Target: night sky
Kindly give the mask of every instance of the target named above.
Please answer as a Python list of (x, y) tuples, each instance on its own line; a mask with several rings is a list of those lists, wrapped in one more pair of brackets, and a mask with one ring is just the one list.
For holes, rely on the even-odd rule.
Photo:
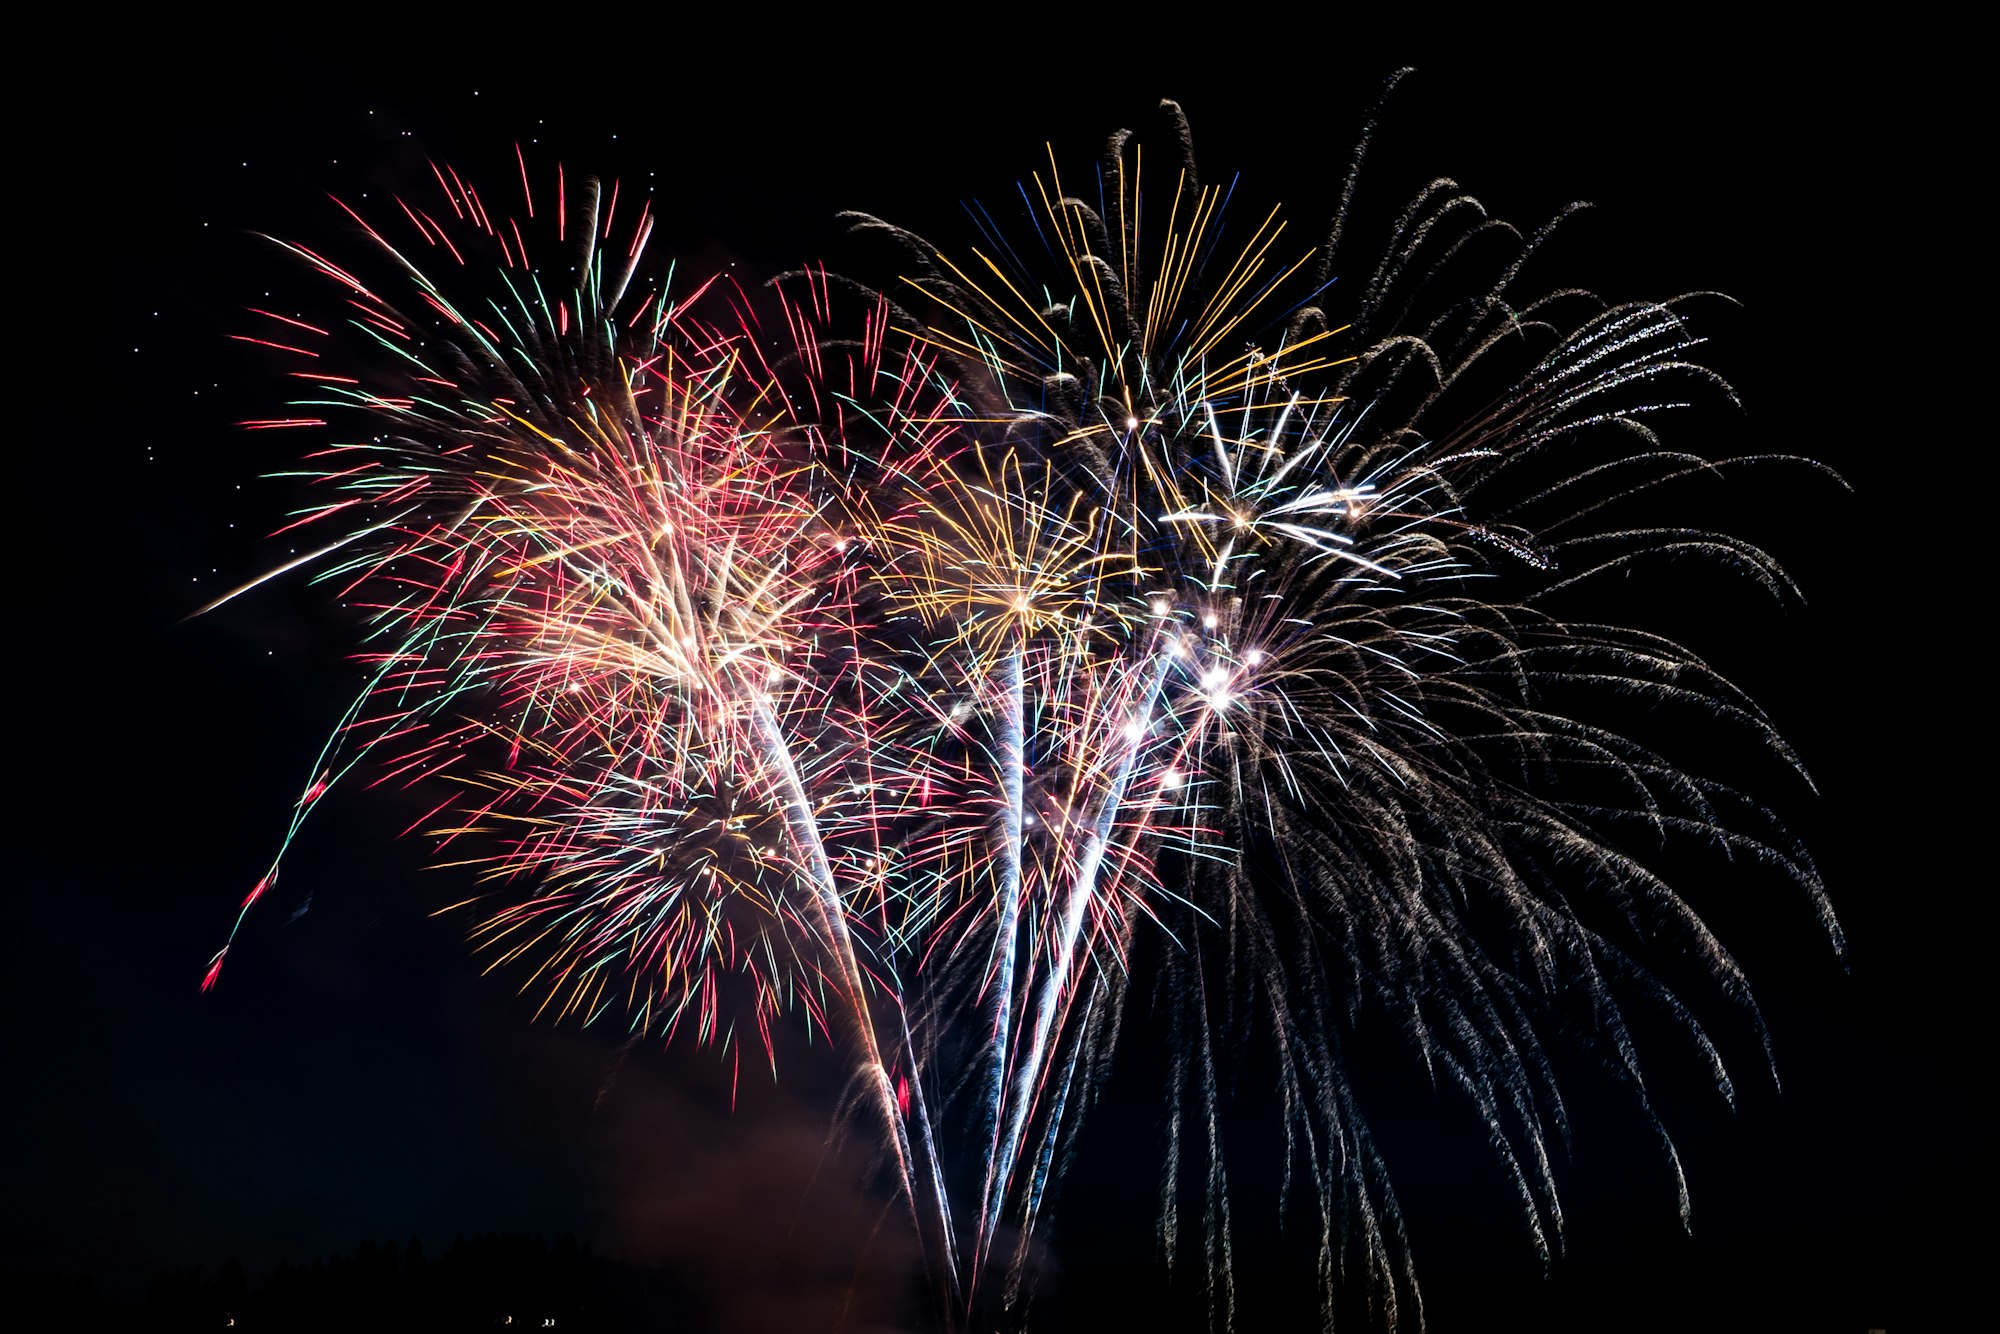
[[(1765, 706), (1813, 774), (1817, 796), (1773, 766), (1742, 774), (1810, 842), (1852, 945), (1843, 970), (1790, 885), (1744, 866), (1682, 888), (1745, 965), (1772, 1030), (1782, 1094), (1725, 1006), (1708, 1008), (1742, 1093), (1735, 1115), (1665, 1043), (1648, 1068), (1693, 1190), (1694, 1235), (1680, 1234), (1670, 1179), (1637, 1115), (1582, 1064), (1565, 1190), (1570, 1250), (1545, 1279), (1476, 1124), (1454, 1097), (1387, 1071), (1373, 1105), (1439, 1334), (1538, 1322), (1542, 1328), (1915, 1328), (1966, 1279), (1990, 1156), (1968, 1113), (1979, 939), (1965, 820), (1930, 752), (1982, 743), (1985, 670), (1968, 664), (1936, 523), (1957, 523), (1959, 470), (1932, 464), (1971, 442), (1912, 404), (1951, 389), (1912, 349), (1940, 237), (1919, 243), (1916, 190), (1928, 141), (1905, 132), (1906, 90), (1841, 72), (1855, 54), (1715, 50), (1705, 37), (1604, 39), (1601, 58), (1454, 58), (1427, 45), (1190, 39), (1155, 58), (1083, 32), (915, 59), (915, 44), (820, 60), (806, 34), (774, 51), (662, 40), (658, 53), (517, 49), (534, 74), (420, 44), (345, 56), (342, 42), (196, 51), (185, 34), (125, 35), (76, 65), (67, 112), (29, 129), (31, 164), (16, 200), (16, 455), (30, 473), (10, 494), (29, 531), (16, 556), (14, 826), (0, 1260), (10, 1271), (90, 1276), (112, 1298), (137, 1298), (157, 1271), (240, 1258), (252, 1277), (373, 1239), (561, 1232), (683, 1277), (723, 1329), (896, 1328), (915, 1254), (869, 1182), (864, 1130), (827, 1146), (840, 1069), (794, 1036), (779, 1085), (746, 1063), (739, 1083), (718, 1053), (529, 1021), (534, 1004), (468, 952), (462, 918), (429, 916), (463, 894), (401, 831), (430, 803), (357, 785), (322, 806), (211, 995), (196, 987), (242, 896), (267, 864), (319, 745), (357, 682), (352, 621), (319, 590), (292, 578), (192, 623), (187, 612), (286, 555), (266, 539), (294, 493), (262, 474), (288, 465), (301, 437), (234, 426), (275, 412), (284, 391), (269, 362), (230, 340), (246, 304), (307, 311), (328, 293), (253, 232), (349, 245), (327, 191), (383, 203), (440, 158), (480, 180), (511, 180), (513, 150), (653, 188), (660, 251), (753, 277), (842, 252), (835, 211), (860, 208), (962, 242), (961, 199), (1000, 195), (1042, 161), (1044, 140), (1075, 164), (1164, 95), (1186, 106), (1205, 173), (1317, 230), (1380, 78), (1402, 63), (1419, 67), (1391, 104), (1370, 189), (1393, 206), (1431, 174), (1451, 174), (1510, 220), (1535, 224), (1573, 197), (1594, 201), (1545, 271), (1621, 298), (1717, 289), (1710, 355), (1746, 405), (1710, 404), (1667, 424), (1668, 442), (1710, 453), (1801, 452), (1839, 468), (1854, 496), (1802, 468), (1718, 504), (1726, 526), (1779, 555), (1809, 599), (1781, 607), (1711, 574), (1637, 581), (1620, 616), (1687, 641)], [(1098, 1316), (1179, 1320), (1151, 1250), (1159, 1107), (1143, 1051), (1084, 1132), (1057, 1218), (1047, 1328), (1092, 1329)], [(1249, 1223), (1246, 1270), (1270, 1313), (1307, 1285), (1284, 1241)]]

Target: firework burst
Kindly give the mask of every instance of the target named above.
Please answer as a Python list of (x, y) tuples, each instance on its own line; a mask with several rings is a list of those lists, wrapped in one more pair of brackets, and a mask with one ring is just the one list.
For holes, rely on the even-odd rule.
[[(1273, 1043), (1290, 1195), (1312, 1200), (1328, 1312), (1341, 1276), (1358, 1268), (1387, 1322), (1422, 1320), (1394, 1198), (1342, 1051), (1364, 1014), (1387, 1014), (1484, 1123), (1545, 1255), (1563, 1227), (1553, 1170), (1566, 1119), (1539, 1029), (1563, 1021), (1594, 1035), (1642, 1107), (1647, 1096), (1627, 1011), (1665, 1012), (1730, 1091), (1730, 1075), (1689, 1005), (1641, 966), (1645, 949), (1688, 949), (1761, 1033), (1740, 969), (1691, 909), (1633, 849), (1688, 838), (1768, 861), (1803, 888), (1838, 941), (1811, 861), (1758, 804), (1628, 733), (1618, 700), (1723, 722), (1792, 761), (1756, 706), (1677, 643), (1575, 614), (1598, 578), (1662, 556), (1704, 555), (1782, 593), (1785, 575), (1755, 546), (1694, 526), (1641, 520), (1677, 482), (1737, 465), (1664, 448), (1649, 423), (1687, 393), (1728, 393), (1699, 363), (1680, 303), (1608, 305), (1573, 289), (1524, 299), (1518, 275), (1555, 225), (1524, 237), (1442, 180), (1418, 194), (1369, 263), (1354, 266), (1345, 209), (1321, 245), (1296, 244), (1276, 210), (1241, 224), (1196, 172), (1185, 123), (1169, 105), (1164, 162), (1121, 134), (1078, 193), (1054, 166), (1023, 190), (1029, 221), (958, 256), (872, 217), (853, 222), (894, 242), (904, 276), (880, 289), (805, 271), (758, 295), (711, 284), (674, 299), (643, 262), (648, 215), (619, 232), (615, 190), (561, 186), (536, 227), (497, 221), (475, 189), (440, 168), (438, 206), (401, 201), (398, 237), (365, 226), (375, 277), (290, 245), (349, 301), (338, 330), (286, 321), (315, 392), (277, 425), (364, 424), (310, 461), (327, 498), (298, 520), (332, 531), (310, 561), (370, 610), (369, 684), (318, 763), (297, 818), (364, 756), (387, 778), (454, 785), (424, 828), (486, 880), (473, 937), (498, 962), (518, 963), (549, 1013), (728, 1042), (795, 1009), (845, 1043), (952, 1319), (1018, 1320), (1053, 1184), (1107, 1067), (1142, 954), (1171, 1033), (1161, 1234), (1170, 1258), (1199, 1245), (1219, 1317), (1234, 1309), (1228, 1179), (1219, 1105), (1228, 1052), (1253, 1032)], [(529, 253), (549, 231), (577, 276), (555, 291)]]

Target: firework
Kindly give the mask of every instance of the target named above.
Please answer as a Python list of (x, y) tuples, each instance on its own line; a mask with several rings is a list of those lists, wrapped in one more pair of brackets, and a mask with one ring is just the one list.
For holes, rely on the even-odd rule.
[[(646, 213), (620, 231), (614, 190), (560, 182), (537, 227), (497, 221), (476, 189), (439, 168), (439, 205), (401, 202), (396, 237), (368, 228), (374, 277), (289, 246), (348, 296), (340, 329), (286, 322), (316, 392), (276, 425), (366, 424), (311, 460), (326, 497), (299, 520), (335, 531), (310, 560), (372, 616), (371, 680), (317, 765), (297, 818), (363, 757), (391, 779), (454, 784), (425, 829), (487, 880), (473, 937), (559, 1014), (730, 1043), (796, 1009), (844, 1043), (951, 1312), (996, 1319), (1022, 1305), (1040, 1219), (1111, 1053), (1141, 957), (1172, 1030), (1161, 1234), (1170, 1258), (1186, 1252), (1190, 1203), (1218, 1311), (1232, 1307), (1229, 1197), (1218, 1102), (1227, 1052), (1248, 1032), (1274, 1041), (1287, 1156), (1318, 1225), (1325, 1294), (1357, 1266), (1388, 1323), (1421, 1315), (1394, 1200), (1342, 1053), (1363, 1013), (1388, 1014), (1482, 1118), (1545, 1255), (1563, 1226), (1551, 1165), (1564, 1114), (1537, 1027), (1561, 1018), (1595, 1035), (1642, 1107), (1647, 1096), (1625, 1011), (1653, 1007), (1685, 1029), (1727, 1094), (1730, 1075), (1689, 1006), (1642, 968), (1641, 948), (1685, 947), (1761, 1033), (1741, 972), (1695, 913), (1631, 848), (1686, 837), (1769, 861), (1803, 888), (1838, 941), (1810, 859), (1755, 802), (1627, 733), (1618, 698), (1720, 721), (1791, 760), (1756, 706), (1677, 643), (1577, 615), (1597, 578), (1663, 555), (1703, 554), (1781, 591), (1779, 566), (1737, 538), (1637, 519), (1679, 480), (1742, 464), (1666, 450), (1648, 423), (1689, 389), (1724, 395), (1675, 304), (1607, 305), (1575, 290), (1524, 300), (1515, 281), (1550, 229), (1524, 238), (1439, 181), (1403, 211), (1376, 259), (1353, 266), (1344, 211), (1321, 246), (1297, 246), (1276, 211), (1241, 222), (1196, 174), (1185, 125), (1170, 106), (1165, 162), (1121, 135), (1077, 194), (1054, 163), (1024, 189), (1032, 219), (956, 254), (870, 217), (904, 258), (902, 278), (879, 289), (807, 271), (759, 293), (649, 281)], [(576, 275), (554, 290), (529, 247), (553, 244)]]

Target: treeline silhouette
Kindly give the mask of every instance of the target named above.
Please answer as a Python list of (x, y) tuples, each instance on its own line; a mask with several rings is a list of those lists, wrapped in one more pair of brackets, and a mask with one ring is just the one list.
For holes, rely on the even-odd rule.
[(232, 1258), (212, 1274), (202, 1268), (160, 1274), (136, 1308), (104, 1301), (89, 1280), (0, 1272), (0, 1310), (36, 1314), (38, 1327), (84, 1330), (212, 1331), (223, 1329), (310, 1334), (346, 1334), (350, 1331), (472, 1331), (552, 1329), (570, 1331), (691, 1331), (699, 1328), (700, 1311), (670, 1274), (597, 1255), (566, 1234), (551, 1244), (539, 1236), (492, 1234), (458, 1241), (434, 1259), (415, 1238), (399, 1249), (394, 1242), (363, 1241), (354, 1251), (300, 1266), (281, 1265), (253, 1290), (240, 1263)]

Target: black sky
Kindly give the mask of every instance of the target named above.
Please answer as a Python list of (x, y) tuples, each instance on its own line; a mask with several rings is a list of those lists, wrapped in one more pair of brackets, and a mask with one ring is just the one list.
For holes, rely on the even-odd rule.
[[(728, 1328), (886, 1327), (911, 1258), (883, 1205), (860, 1185), (866, 1146), (824, 1147), (837, 1080), (802, 1050), (777, 1086), (724, 1060), (536, 1022), (505, 976), (481, 977), (456, 921), (429, 918), (451, 889), (396, 832), (423, 811), (358, 788), (322, 809), (212, 996), (195, 989), (353, 682), (350, 625), (315, 589), (290, 581), (192, 624), (180, 617), (269, 562), (285, 484), (261, 480), (298, 442), (237, 431), (282, 393), (261, 362), (227, 341), (242, 307), (316, 290), (254, 233), (345, 239), (327, 190), (350, 198), (410, 182), (430, 155), (492, 180), (514, 150), (651, 186), (669, 252), (754, 275), (839, 252), (834, 211), (852, 207), (957, 236), (959, 200), (1004, 193), (1054, 146), (1074, 163), (1164, 95), (1187, 106), (1205, 171), (1317, 228), (1381, 77), (1404, 62), (1420, 67), (1391, 104), (1371, 188), (1398, 203), (1430, 173), (1451, 174), (1508, 218), (1534, 223), (1574, 197), (1598, 204), (1561, 249), (1560, 275), (1624, 298), (1715, 288), (1743, 303), (1715, 319), (1713, 353), (1746, 407), (1712, 405), (1669, 426), (1690, 448), (1807, 453), (1841, 470), (1857, 497), (1807, 475), (1754, 492), (1731, 521), (1788, 565), (1809, 601), (1777, 609), (1715, 579), (1685, 602), (1650, 584), (1632, 619), (1681, 634), (1766, 706), (1814, 775), (1816, 797), (1774, 769), (1756, 780), (1814, 847), (1853, 949), (1843, 972), (1796, 892), (1746, 870), (1688, 890), (1743, 961), (1770, 1020), (1784, 1093), (1774, 1091), (1742, 1034), (1723, 1034), (1743, 1086), (1736, 1115), (1663, 1056), (1661, 1107), (1688, 1163), (1696, 1229), (1680, 1235), (1669, 1183), (1639, 1121), (1586, 1080), (1567, 1189), (1572, 1251), (1545, 1281), (1471, 1121), (1449, 1097), (1391, 1084), (1378, 1113), (1441, 1334), (1539, 1319), (1547, 1327), (1910, 1326), (1967, 1277), (1989, 1156), (1966, 1111), (1982, 1045), (1967, 1039), (1981, 958), (1962, 797), (1948, 798), (1932, 754), (1984, 727), (1983, 672), (1957, 661), (1954, 563), (1928, 530), (1958, 484), (1950, 384), (1919, 373), (1920, 295), (1949, 265), (1917, 242), (1926, 139), (1907, 130), (1916, 79), (1859, 50), (1738, 49), (1716, 32), (1599, 34), (1587, 59), (1542, 42), (1472, 60), (1437, 43), (1189, 37), (1154, 53), (1083, 31), (968, 42), (668, 42), (643, 56), (616, 37), (489, 62), (451, 43), (201, 42), (184, 33), (122, 34), (66, 64), (65, 100), (36, 121), (14, 257), (32, 299), (16, 312), (23, 541), (15, 632), (16, 820), (0, 1258), (9, 1268), (94, 1275), (109, 1292), (137, 1292), (156, 1270), (241, 1257), (253, 1273), (379, 1237), (569, 1231), (612, 1253), (673, 1264), (729, 1298)], [(1059, 1227), (1052, 1328), (1150, 1308), (1151, 1092), (1116, 1095), (1087, 1128)], [(1274, 1254), (1249, 1260), (1259, 1284), (1297, 1281)]]

